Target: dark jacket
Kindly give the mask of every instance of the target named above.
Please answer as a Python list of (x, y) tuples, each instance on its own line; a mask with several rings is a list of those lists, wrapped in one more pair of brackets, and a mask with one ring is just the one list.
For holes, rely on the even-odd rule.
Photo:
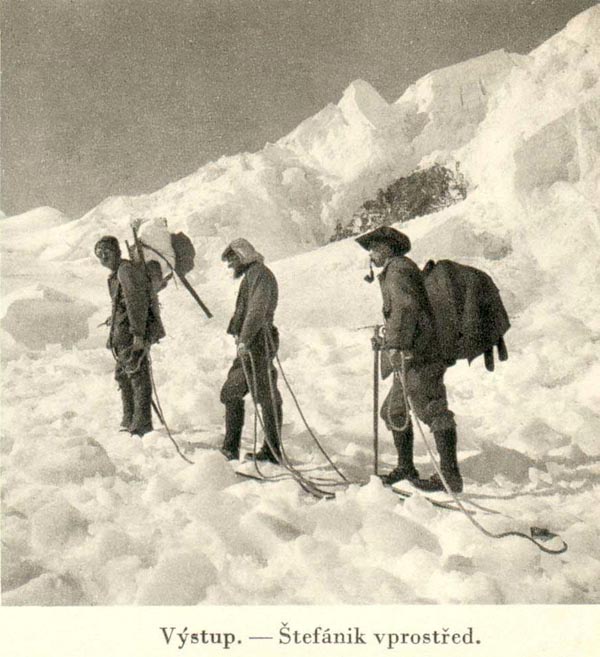
[(441, 260), (436, 263), (430, 261), (424, 269), (426, 290), (434, 308), (438, 337), (444, 358), (448, 360), (466, 359), (470, 362), (475, 358), (496, 346), (510, 326), (509, 318), (503, 304), (497, 287), (489, 275), (478, 269), (449, 260)]
[(378, 277), (380, 283), (383, 300), (383, 313), (385, 320), (385, 333), (384, 348), (412, 352), (413, 362), (432, 362), (441, 359), (435, 329), (433, 314), (424, 284), (422, 273), (414, 262), (405, 256), (397, 256), (389, 259)]
[(151, 344), (156, 342), (166, 335), (161, 321), (158, 300), (155, 293), (150, 288), (149, 281), (143, 266), (136, 265), (127, 260), (122, 260), (116, 272), (112, 272), (108, 279), (108, 286), (112, 304), (111, 330), (109, 340), (109, 345), (117, 346), (125, 344), (135, 336), (141, 337)]
[(274, 315), (278, 300), (278, 286), (274, 275), (269, 268), (259, 261), (255, 261), (250, 264), (244, 273), (239, 289), (234, 313), (226, 332), (239, 338), (239, 341), (250, 347), (259, 336), (262, 329), (273, 326)]

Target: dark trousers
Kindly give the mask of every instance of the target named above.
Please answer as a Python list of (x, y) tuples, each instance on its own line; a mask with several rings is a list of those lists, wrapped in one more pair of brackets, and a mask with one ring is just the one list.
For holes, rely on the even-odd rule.
[[(443, 379), (446, 369), (445, 365), (440, 362), (416, 364), (409, 363), (406, 369), (406, 381), (407, 391), (413, 410), (418, 418), (430, 427), (433, 432), (443, 431), (455, 428), (454, 414), (448, 408), (447, 394)], [(392, 387), (383, 403), (381, 410), (381, 416), (390, 431), (395, 427), (402, 427), (406, 424), (408, 410), (405, 403), (401, 381), (395, 378)]]
[(221, 390), (220, 399), (226, 407), (226, 425), (225, 448), (238, 451), (244, 419), (244, 398), (250, 390), (247, 379), (253, 388), (253, 397), (261, 407), (265, 430), (269, 443), (278, 446), (282, 411), (282, 399), (277, 386), (277, 372), (273, 362), (279, 343), (277, 331), (274, 328), (269, 340), (262, 331), (248, 347), (252, 356), (245, 356), (243, 366), (240, 357), (235, 358)]
[(144, 433), (152, 428), (151, 402), (152, 398), (152, 387), (147, 353), (141, 352), (132, 352), (130, 344), (123, 345), (123, 341), (118, 346), (113, 345), (113, 350), (116, 358), (115, 377), (121, 392), (123, 414), (121, 425), (133, 433)]

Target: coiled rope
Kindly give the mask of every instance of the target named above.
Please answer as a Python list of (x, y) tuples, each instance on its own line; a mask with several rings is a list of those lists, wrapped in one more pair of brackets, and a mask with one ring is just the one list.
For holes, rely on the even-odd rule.
[[(293, 467), (289, 461), (282, 446), (281, 434), (272, 387), (272, 381), (270, 377), (270, 382), (271, 402), (273, 405), (273, 410), (280, 449), (278, 451), (272, 443), (265, 426), (264, 419), (258, 408), (257, 394), (256, 366), (252, 352), (247, 352), (248, 359), (250, 363), (251, 373), (250, 375), (244, 360), (245, 356), (240, 356), (240, 360), (248, 388), (251, 394), (255, 412), (255, 416), (258, 420), (263, 430), (265, 441), (278, 463), (287, 470), (290, 475), (300, 486), (304, 490), (314, 496), (320, 498), (331, 498), (335, 495), (328, 491), (323, 490), (318, 486)], [(256, 470), (260, 477), (266, 479), (270, 479), (261, 472), (256, 459), (253, 459)], [(268, 371), (270, 371), (270, 361), (268, 350), (266, 354)], [(254, 441), (255, 451), (256, 455), (257, 436), (255, 431)], [(279, 480), (283, 477), (276, 477)], [(280, 454), (276, 453), (280, 450)]]
[[(278, 358), (272, 336), (266, 330), (263, 334), (265, 350), (266, 368), (269, 386), (270, 401), (276, 421), (276, 430), (279, 449), (275, 449), (266, 430), (264, 420), (258, 408), (257, 394), (256, 365), (253, 354), (249, 352), (240, 358), (248, 389), (251, 393), (255, 411), (254, 451), (256, 454), (257, 440), (257, 417), (265, 434), (265, 441), (278, 463), (288, 472), (273, 476), (267, 476), (261, 471), (255, 458), (255, 468), (260, 478), (271, 481), (278, 481), (291, 477), (307, 492), (318, 497), (330, 499), (334, 497), (334, 493), (328, 490), (324, 490), (321, 486), (345, 486), (350, 483), (334, 464), (310, 428)], [(297, 408), (309, 433), (337, 474), (342, 478), (344, 482), (334, 481), (329, 478), (317, 477), (308, 478), (304, 473), (293, 466), (287, 455), (283, 442), (279, 416), (275, 411), (278, 405), (276, 399), (276, 390), (272, 375), (271, 364), (274, 355), (277, 359), (278, 364), (287, 387), (295, 402)], [(250, 366), (250, 374), (244, 361), (247, 356)]]

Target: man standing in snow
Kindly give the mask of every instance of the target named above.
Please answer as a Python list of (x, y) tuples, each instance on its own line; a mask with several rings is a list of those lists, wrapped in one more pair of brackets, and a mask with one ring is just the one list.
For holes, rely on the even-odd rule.
[(259, 451), (253, 455), (254, 459), (278, 463), (280, 458), (280, 435), (282, 419), (282, 401), (277, 386), (277, 373), (272, 362), (279, 345), (279, 336), (273, 321), (278, 299), (278, 286), (274, 274), (263, 264), (263, 258), (246, 239), (240, 238), (231, 242), (222, 254), (222, 258), (233, 271), (234, 278), (243, 277), (239, 289), (234, 314), (226, 331), (236, 339), (237, 354), (221, 391), (221, 401), (225, 406), (225, 439), (221, 450), (228, 460), (239, 459), (241, 435), (244, 422), (244, 396), (249, 392), (248, 381), (254, 388), (253, 397), (261, 407), (265, 433), (265, 442)]
[[(381, 345), (382, 355), (382, 370), (384, 377), (392, 371), (401, 372), (404, 359), (406, 392), (416, 416), (431, 428), (440, 459), (441, 472), (453, 492), (462, 492), (463, 484), (457, 462), (457, 439), (454, 415), (448, 408), (446, 389), (443, 380), (446, 368), (441, 355), (435, 329), (434, 318), (421, 273), (417, 265), (405, 255), (411, 248), (410, 240), (406, 235), (388, 226), (382, 226), (357, 238), (357, 242), (370, 253), (371, 262), (382, 270), (378, 277), (382, 293), (385, 324), (384, 337)], [(398, 455), (398, 466), (381, 479), (388, 484), (407, 479), (424, 491), (444, 490), (443, 484), (436, 472), (429, 480), (421, 480), (413, 462), (413, 445), (414, 437), (410, 414), (405, 402), (401, 376), (395, 376), (392, 387), (382, 406), (381, 417), (392, 432)]]
[(123, 414), (121, 424), (122, 430), (141, 437), (152, 429), (151, 407), (152, 391), (148, 359), (150, 346), (165, 335), (159, 312), (157, 299), (150, 288), (149, 281), (143, 265), (136, 265), (122, 258), (118, 240), (113, 236), (104, 236), (95, 244), (95, 253), (102, 265), (112, 271), (107, 281), (112, 304), (109, 339), (107, 345), (112, 351), (116, 361), (115, 377), (121, 392)]

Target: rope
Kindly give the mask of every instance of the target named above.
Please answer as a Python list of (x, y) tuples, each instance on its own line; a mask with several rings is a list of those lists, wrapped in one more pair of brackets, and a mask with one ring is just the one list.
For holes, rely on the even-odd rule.
[[(388, 426), (391, 430), (403, 433), (409, 428), (410, 420), (409, 403), (406, 388), (399, 376), (398, 372), (394, 370), (393, 375), (395, 383), (400, 381), (400, 387), (402, 391), (402, 395), (404, 404), (404, 410), (405, 420), (403, 426), (399, 427), (394, 424), (391, 417), (390, 402), (386, 406), (386, 417), (388, 424)], [(392, 365), (391, 358), (388, 352), (388, 358)]]
[[(139, 372), (145, 358), (147, 361), (152, 391), (156, 401), (151, 399), (152, 406), (161, 423), (167, 432), (168, 436), (180, 457), (189, 464), (195, 463), (187, 458), (181, 451), (177, 443), (173, 437), (164, 417), (153, 374), (151, 357), (149, 347), (145, 347), (141, 352), (135, 367), (127, 367), (122, 360), (117, 354), (113, 346), (111, 344), (111, 351), (116, 362), (120, 364), (127, 376), (131, 376)], [(131, 353), (131, 346), (123, 350), (126, 353)]]
[[(240, 360), (248, 388), (251, 394), (255, 412), (254, 423), (254, 454), (257, 447), (257, 419), (263, 429), (265, 441), (278, 463), (284, 467), (303, 490), (316, 497), (330, 499), (336, 496), (333, 492), (323, 490), (294, 467), (289, 460), (284, 449), (280, 422), (275, 395), (275, 388), (270, 366), (269, 339), (274, 350), (272, 336), (264, 335), (266, 351), (267, 371), (272, 408), (279, 445), (279, 456), (272, 443), (264, 424), (264, 419), (260, 413), (256, 397), (257, 385), (256, 366), (252, 353), (248, 352), (252, 374), (251, 381), (242, 355)], [(559, 536), (555, 535), (564, 544), (558, 549), (549, 548), (523, 532), (514, 530), (496, 533), (490, 531), (474, 518), (474, 513), (466, 509), (461, 500), (451, 489), (436, 459), (432, 449), (425, 435), (418, 417), (412, 408), (407, 392), (405, 356), (401, 353), (401, 371), (394, 370), (395, 381), (400, 381), (405, 405), (406, 420), (402, 428), (396, 427), (391, 420), (391, 414), (388, 403), (387, 413), (389, 425), (396, 431), (405, 431), (410, 421), (410, 412), (412, 411), (418, 429), (434, 467), (446, 491), (452, 498), (466, 518), (482, 533), (490, 538), (499, 539), (513, 536), (528, 540), (546, 554), (561, 554), (567, 551), (569, 545)], [(111, 344), (111, 350), (116, 361), (120, 363), (129, 377), (139, 371), (145, 357), (147, 360), (152, 391), (156, 401), (152, 400), (152, 406), (165, 429), (179, 456), (190, 465), (194, 463), (182, 453), (170, 430), (164, 417), (153, 374), (152, 363), (148, 347), (142, 349), (135, 368), (127, 368), (120, 359)], [(308, 424), (295, 394), (288, 380), (276, 351), (275, 358), (287, 387), (307, 430), (322, 453), (338, 475), (342, 478), (344, 483), (331, 481), (331, 485), (343, 485), (351, 483), (335, 465)], [(262, 473), (255, 457), (254, 465), (259, 476), (266, 480), (279, 481), (287, 475), (268, 476)], [(479, 505), (464, 496), (463, 500), (477, 508)], [(501, 513), (488, 508), (489, 513)], [(318, 478), (319, 481), (326, 482), (325, 478)]]
[[(481, 532), (488, 537), (495, 539), (499, 539), (512, 536), (523, 538), (531, 542), (535, 545), (542, 551), (549, 554), (563, 554), (569, 547), (562, 538), (558, 536), (563, 544), (561, 548), (557, 549), (548, 548), (526, 533), (514, 530), (496, 533), (488, 530), (474, 518), (472, 513), (467, 510), (457, 495), (452, 491), (443, 474), (436, 460), (432, 449), (424, 433), (419, 419), (414, 411), (411, 407), (408, 395), (406, 398), (410, 408), (413, 412), (417, 426), (435, 469), (441, 480), (446, 491), (454, 500), (467, 519)], [(401, 381), (406, 391), (405, 360), (404, 356), (402, 353), (401, 368)], [(468, 497), (464, 500), (469, 502)]]
[[(256, 454), (258, 445), (258, 421), (263, 429), (267, 443), (271, 448), (267, 435), (263, 418), (259, 411), (256, 399), (257, 382), (255, 369), (253, 365), (253, 361), (251, 358), (252, 376), (252, 386), (249, 378), (243, 356), (239, 358), (242, 366), (246, 383), (250, 392), (254, 407), (253, 438), (253, 453)], [(273, 476), (269, 476), (263, 473), (260, 469), (257, 459), (254, 459), (254, 466), (259, 476), (263, 479), (276, 481), (280, 479), (281, 475)], [(276, 453), (272, 450), (274, 455)]]
[[(281, 458), (278, 458), (277, 453), (272, 444), (267, 432), (263, 418), (258, 409), (258, 404), (255, 392), (257, 390), (256, 379), (256, 367), (252, 353), (248, 351), (248, 355), (252, 372), (252, 380), (250, 377), (243, 357), (240, 356), (240, 360), (248, 388), (251, 394), (256, 416), (260, 423), (265, 435), (265, 441), (279, 464), (286, 469), (302, 489), (306, 492), (318, 498), (333, 498), (334, 494), (321, 489), (301, 474), (295, 470), (282, 451)], [(265, 479), (271, 479), (261, 473), (255, 458), (254, 463), (258, 474)], [(276, 419), (276, 425), (280, 447), (281, 445), (281, 435), (279, 425)], [(268, 351), (266, 355), (268, 372), (270, 370), (270, 361)], [(282, 475), (275, 478), (277, 480), (282, 480)], [(273, 404), (273, 413), (277, 413)], [(255, 446), (256, 444), (256, 434), (255, 436)]]
[(155, 404), (153, 399), (152, 404), (157, 414), (160, 421), (163, 425), (169, 438), (175, 447), (176, 450), (180, 457), (189, 464), (194, 464), (194, 462), (187, 458), (181, 451), (178, 444), (173, 437), (165, 419), (160, 402), (154, 378), (150, 355), (148, 351), (148, 366), (152, 389), (156, 402)]
[[(316, 485), (317, 482), (333, 485), (345, 485), (340, 482), (335, 482), (327, 478), (315, 477), (310, 479), (292, 465), (288, 458), (284, 448), (281, 432), (281, 427), (278, 422), (277, 426), (278, 432), (278, 438), (283, 459), (287, 468), (290, 469), (303, 479), (303, 480), (311, 485)], [(267, 372), (271, 401), (274, 408), (276, 407), (275, 390), (275, 385), (273, 381), (271, 369), (268, 367)], [(265, 331), (264, 336), (264, 340), (268, 364), (271, 362), (268, 340), (268, 335)], [(347, 481), (343, 474), (337, 470), (321, 446), (322, 452), (344, 480)], [(271, 344), (273, 344), (273, 351), (275, 348), (271, 337)], [(320, 445), (315, 437), (315, 442)]]
[[(319, 489), (313, 482), (306, 478), (293, 467), (287, 458), (284, 450), (281, 450), (281, 460), (278, 456), (271, 442), (262, 417), (258, 415), (261, 422), (265, 436), (265, 441), (271, 450), (280, 465), (286, 469), (294, 480), (307, 492), (314, 496), (319, 498), (328, 497), (333, 497), (332, 493)], [(256, 369), (253, 355), (249, 351), (250, 362), (253, 373), (253, 379), (256, 389)], [(280, 449), (282, 444), (280, 427), (276, 421), (277, 432)], [(276, 405), (274, 402), (272, 386), (272, 381), (270, 378), (270, 383), (271, 401), (274, 411)], [(267, 371), (270, 377), (270, 361), (268, 351), (266, 355), (267, 363)], [(257, 404), (254, 399), (255, 410), (258, 414)], [(281, 475), (278, 479), (282, 479)], [(255, 465), (257, 463), (255, 458)]]
[(328, 462), (334, 470), (345, 482), (350, 483), (343, 473), (336, 466), (322, 446), (320, 442), (314, 434), (306, 419), (295, 394), (288, 380), (278, 355), (274, 347), (272, 335), (265, 336), (270, 342), (274, 352), (275, 352), (275, 358), (287, 388), (290, 393), (301, 418), (307, 430), (317, 446)]
[[(140, 354), (135, 366), (128, 366), (126, 363), (128, 358), (126, 355), (126, 360), (121, 359), (111, 343), (111, 350), (115, 359), (115, 361), (119, 363), (126, 375), (131, 376), (139, 372), (143, 363), (144, 358), (149, 355), (149, 350), (147, 346), (139, 352)], [(132, 347), (127, 347), (122, 350), (122, 352), (128, 355), (133, 353)]]

